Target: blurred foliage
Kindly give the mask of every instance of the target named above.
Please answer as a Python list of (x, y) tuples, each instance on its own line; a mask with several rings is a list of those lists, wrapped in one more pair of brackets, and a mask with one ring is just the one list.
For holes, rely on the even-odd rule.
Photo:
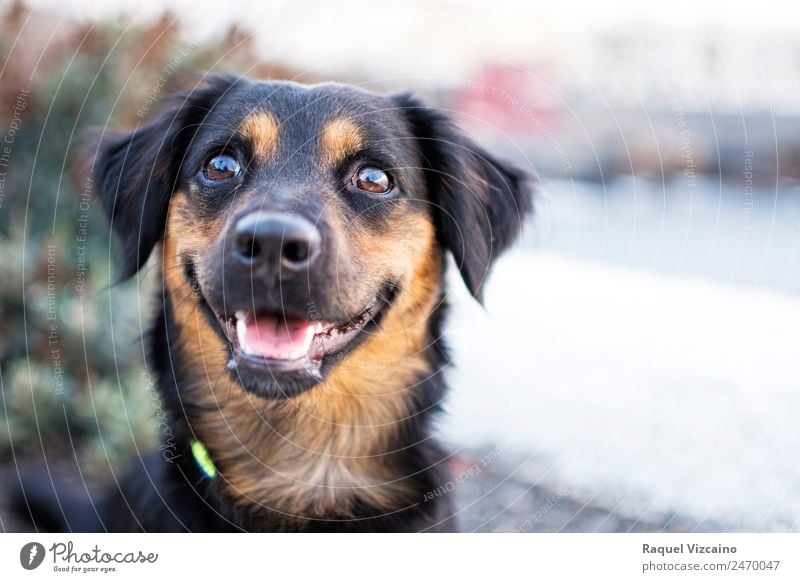
[(0, 393), (0, 464), (24, 461), (45, 451), (48, 461), (76, 457), (89, 480), (101, 480), (110, 469), (119, 470), (135, 452), (157, 444), (159, 406), (144, 380), (141, 334), (147, 329), (150, 276), (115, 286), (107, 224), (88, 180), (88, 164), (80, 155), (83, 137), (89, 127), (133, 127), (144, 119), (164, 93), (196, 81), (196, 74), (216, 70), (234, 71), (262, 78), (297, 78), (287, 70), (257, 60), (250, 36), (236, 28), (218, 41), (203, 45), (186, 41), (170, 13), (153, 23), (136, 27), (122, 21), (94, 24), (61, 21), (44, 13), (33, 13), (20, 1), (0, 14), (4, 24), (0, 36), (0, 187)]

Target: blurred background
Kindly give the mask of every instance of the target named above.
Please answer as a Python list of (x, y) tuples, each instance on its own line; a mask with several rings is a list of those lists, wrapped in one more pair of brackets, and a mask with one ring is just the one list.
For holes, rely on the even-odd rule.
[(455, 117), (479, 142), (539, 174), (537, 209), (521, 243), (500, 261), (489, 285), (485, 310), (470, 300), (456, 277), (451, 285), (452, 390), (439, 433), (458, 453), (453, 482), (463, 530), (484, 531), (800, 531), (800, 77), (800, 5), (781, 3), (649, 1), (616, 3), (465, 0), (245, 2), (123, 0), (119, 2), (0, 1), (0, 461), (6, 478), (45, 455), (49, 466), (76, 463), (89, 486), (108, 482), (137, 452), (156, 446), (163, 415), (141, 361), (152, 273), (111, 288), (114, 276), (107, 228), (76, 154), (87, 127), (134, 127), (155, 110), (162, 95), (187, 83), (192, 72), (233, 71), (256, 78), (351, 82), (376, 91), (410, 89)]

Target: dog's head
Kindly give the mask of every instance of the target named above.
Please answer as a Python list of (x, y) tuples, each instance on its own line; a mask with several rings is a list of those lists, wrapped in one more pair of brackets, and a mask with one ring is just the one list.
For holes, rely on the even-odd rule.
[(255, 82), (233, 77), (216, 77), (173, 99), (161, 116), (129, 133), (107, 135), (100, 139), (93, 169), (114, 232), (122, 242), (122, 276), (133, 275), (162, 241), (165, 288), (173, 305), (186, 300), (190, 292), (213, 330), (229, 371), (245, 390), (267, 398), (288, 398), (316, 385), (363, 343), (403, 341), (404, 327), (423, 325), (441, 297), (442, 250), (450, 250), (471, 293), (479, 298), (493, 259), (513, 240), (531, 203), (527, 181), (519, 171), (498, 161), (463, 136), (442, 112), (425, 107), (409, 95), (385, 96), (338, 84), (306, 86), (285, 82)]

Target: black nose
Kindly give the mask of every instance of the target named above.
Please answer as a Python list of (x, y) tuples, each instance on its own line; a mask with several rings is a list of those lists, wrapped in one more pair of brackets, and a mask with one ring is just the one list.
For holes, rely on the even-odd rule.
[(310, 266), (319, 254), (321, 242), (318, 229), (311, 223), (302, 217), (268, 212), (253, 212), (239, 219), (235, 226), (233, 241), (233, 252), (238, 260), (254, 267), (260, 265), (275, 267), (280, 266), (285, 269), (296, 271)]

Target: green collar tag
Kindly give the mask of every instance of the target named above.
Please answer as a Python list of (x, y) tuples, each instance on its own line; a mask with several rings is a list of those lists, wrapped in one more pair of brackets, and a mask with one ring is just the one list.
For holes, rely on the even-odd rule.
[(201, 470), (208, 478), (213, 479), (217, 476), (217, 470), (211, 458), (207, 449), (203, 443), (196, 439), (191, 440), (191, 451), (198, 466)]

